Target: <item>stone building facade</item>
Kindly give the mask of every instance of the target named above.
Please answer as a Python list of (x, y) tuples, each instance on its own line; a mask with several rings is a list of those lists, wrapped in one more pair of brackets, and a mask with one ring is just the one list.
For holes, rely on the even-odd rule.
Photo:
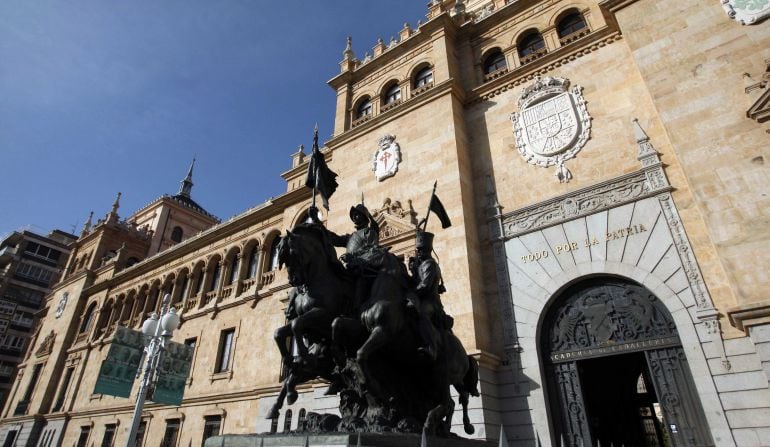
[(0, 405), (4, 404), (15, 377), (17, 363), (22, 361), (25, 352), (29, 351), (36, 321), (35, 315), (43, 306), (45, 296), (51, 291), (51, 286), (59, 281), (69, 253), (69, 245), (78, 237), (60, 230), (54, 230), (46, 236), (27, 230), (18, 230), (6, 235), (0, 242)]
[[(644, 440), (645, 445), (761, 446), (770, 438), (770, 303), (766, 290), (770, 260), (768, 141), (768, 4), (759, 0), (752, 11), (741, 1), (586, 0), (430, 1), (425, 22), (401, 28), (398, 40), (377, 43), (370, 54), (357, 58), (349, 44), (337, 75), (328, 82), (337, 94), (334, 134), (322, 150), (341, 183), (322, 221), (336, 233), (352, 229), (347, 210), (363, 193), (382, 230), (381, 243), (406, 256), (413, 250), (414, 226), (428, 206), (433, 181), (454, 225), (447, 229), (429, 221), (446, 283), (445, 308), (455, 319), (454, 331), (480, 363), (481, 396), (471, 401), (475, 437), (497, 439), (501, 424), (510, 442), (525, 445), (592, 445)], [(162, 197), (123, 221), (114, 209), (79, 239), (65, 277), (48, 297), (40, 332), (57, 334), (50, 350), (27, 359), (1, 417), (0, 440), (15, 445), (82, 445), (127, 440), (133, 401), (93, 393), (96, 377), (118, 324), (137, 328), (166, 292), (183, 317), (174, 339), (196, 347), (182, 406), (147, 405), (140, 429), (143, 445), (198, 445), (207, 434), (294, 430), (309, 412), (334, 412), (337, 398), (323, 396), (324, 383), (304, 384), (298, 400), (275, 421), (264, 418), (277, 393), (281, 369), (271, 331), (283, 323), (288, 281), (273, 259), (279, 234), (305, 219), (312, 195), (303, 185), (307, 159), (299, 150), (286, 173), (287, 191), (221, 224), (192, 201), (186, 182), (176, 196)], [(72, 298), (58, 317), (51, 312), (64, 292)]]

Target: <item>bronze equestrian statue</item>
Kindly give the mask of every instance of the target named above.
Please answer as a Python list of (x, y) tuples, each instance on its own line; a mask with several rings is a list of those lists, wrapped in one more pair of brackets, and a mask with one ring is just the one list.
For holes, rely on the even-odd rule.
[[(467, 410), (469, 395), (478, 396), (478, 366), (476, 360), (467, 355), (460, 341), (452, 332), (452, 319), (444, 312), (440, 297), (444, 290), (440, 268), (431, 255), (433, 235), (417, 229), (417, 256), (409, 261), (409, 269), (394, 255), (379, 245), (379, 229), (366, 208), (361, 204), (351, 208), (350, 216), (356, 228), (353, 233), (341, 236), (325, 229), (311, 209), (309, 222), (300, 224), (284, 236), (279, 245), (279, 262), (287, 266), (290, 284), (296, 288), (287, 311), (288, 324), (276, 331), (276, 339), (287, 373), (281, 392), (268, 417), (276, 418), (287, 394), (290, 405), (297, 395), (294, 388), (297, 384), (320, 377), (331, 382), (328, 393), (340, 393), (340, 416), (324, 415), (324, 430), (332, 427), (334, 431), (375, 431), (424, 432), (445, 436), (450, 435), (451, 419), (455, 404), (450, 393), (450, 385), (457, 390), (463, 410), (463, 425), (466, 433), (473, 433)], [(333, 246), (346, 246), (346, 253), (338, 260)], [(296, 344), (296, 356), (291, 352), (288, 342), (291, 336)]]

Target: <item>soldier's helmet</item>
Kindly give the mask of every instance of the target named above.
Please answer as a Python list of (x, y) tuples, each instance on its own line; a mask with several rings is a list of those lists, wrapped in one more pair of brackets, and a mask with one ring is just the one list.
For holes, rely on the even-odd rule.
[(416, 241), (415, 246), (417, 250), (424, 249), (431, 252), (432, 246), (434, 235), (433, 233), (421, 231), (416, 232)]
[(373, 219), (368, 209), (362, 204), (358, 204), (351, 207), (349, 213), (351, 220), (354, 219), (354, 215), (360, 215), (370, 221)]

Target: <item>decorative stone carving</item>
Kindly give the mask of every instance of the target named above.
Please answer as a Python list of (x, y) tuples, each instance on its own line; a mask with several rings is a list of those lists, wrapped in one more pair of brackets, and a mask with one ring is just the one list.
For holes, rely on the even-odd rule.
[(63, 313), (67, 303), (68, 299), (68, 294), (69, 293), (66, 292), (62, 293), (62, 294), (55, 310), (55, 318), (57, 319), (61, 317)]
[(576, 85), (569, 90), (570, 83), (568, 79), (550, 76), (542, 78), (538, 76), (535, 83), (524, 89), (518, 102), (519, 110), (511, 115), (518, 150), (528, 163), (542, 167), (557, 166), (556, 176), (561, 183), (568, 182), (573, 176), (564, 164), (568, 160), (575, 157), (585, 144), (590, 136), (591, 118), (588, 114), (585, 101), (582, 95), (582, 87)]
[[(565, 302), (554, 316), (548, 337), (548, 348), (552, 362), (571, 361), (580, 355), (589, 356), (592, 349), (598, 351), (600, 355), (606, 355), (602, 349), (637, 343), (624, 351), (650, 349), (648, 345), (640, 342), (656, 340), (678, 345), (679, 339), (675, 324), (657, 298), (642, 287), (627, 283), (602, 281), (576, 292)], [(571, 355), (558, 355), (559, 352), (571, 352)]]
[(505, 238), (511, 238), (531, 231), (604, 210), (647, 197), (652, 196), (652, 189), (648, 183), (645, 171), (641, 170), (624, 176), (548, 200), (535, 205), (511, 212), (503, 218), (503, 229)]
[(394, 201), (389, 198), (385, 198), (381, 207), (371, 211), (374, 218), (381, 214), (387, 214), (398, 217), (398, 218), (407, 220), (416, 225), (417, 223), (417, 212), (413, 209), (411, 200), (408, 201), (408, 208), (403, 207), (400, 201), (396, 200)]
[(417, 214), (412, 205), (411, 200), (408, 201), (408, 207), (403, 207), (400, 201), (386, 198), (382, 206), (371, 211), (372, 216), (374, 217), (380, 229), (380, 237), (381, 241), (386, 241), (398, 236), (408, 233), (412, 235), (417, 224)]
[(743, 25), (752, 25), (758, 23), (770, 15), (770, 0), (721, 0), (722, 5), (729, 17), (737, 21)]
[(387, 134), (380, 138), (378, 142), (379, 147), (373, 157), (373, 164), (372, 171), (374, 171), (376, 179), (382, 181), (396, 174), (401, 157), (399, 144), (395, 142), (395, 135)]
[(749, 73), (743, 73), (744, 85), (744, 92), (748, 95), (750, 102), (750, 106), (746, 113), (747, 117), (760, 123), (770, 121), (770, 88), (767, 87), (770, 85), (770, 58), (764, 60), (766, 68), (764, 73), (760, 76), (759, 80), (755, 80)]
[(56, 335), (53, 330), (44, 338), (44, 339), (35, 353), (36, 356), (40, 357), (51, 354)]

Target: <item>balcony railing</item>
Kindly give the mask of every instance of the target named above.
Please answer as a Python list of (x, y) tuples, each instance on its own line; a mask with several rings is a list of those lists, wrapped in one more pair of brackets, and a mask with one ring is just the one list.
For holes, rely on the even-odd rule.
[(223, 300), (229, 298), (232, 294), (236, 284), (232, 284), (223, 288), (221, 297)]
[(425, 84), (411, 91), (411, 96), (414, 97), (422, 93), (423, 93), (433, 87), (433, 83), (432, 81), (430, 82)]
[(586, 27), (560, 38), (560, 45), (564, 46), (577, 40), (589, 34), (590, 32), (589, 28)]
[(242, 289), (243, 290), (247, 290), (251, 287), (253, 286), (256, 281), (256, 278), (246, 278), (248, 279), (244, 279), (242, 283), (243, 284)]
[(402, 103), (401, 99), (398, 99), (382, 106), (380, 112), (385, 112), (397, 106)]
[(505, 74), (509, 71), (508, 67), (502, 67), (492, 72), (488, 73), (484, 75), (484, 82), (487, 82), (497, 78)]
[(356, 127), (371, 119), (372, 118), (372, 114), (370, 113), (354, 120), (352, 123), (352, 127)]
[(186, 312), (187, 311), (196, 308), (199, 300), (197, 295), (196, 297), (190, 297), (186, 302), (184, 307)]
[(532, 62), (546, 55), (548, 50), (545, 48), (541, 48), (527, 55), (520, 58), (521, 66)]
[(217, 291), (211, 291), (204, 294), (204, 305), (207, 305), (216, 299), (217, 293)]
[(269, 271), (262, 274), (260, 283), (261, 287), (264, 287), (270, 284), (274, 281), (275, 277), (275, 271), (273, 270), (274, 271)]

